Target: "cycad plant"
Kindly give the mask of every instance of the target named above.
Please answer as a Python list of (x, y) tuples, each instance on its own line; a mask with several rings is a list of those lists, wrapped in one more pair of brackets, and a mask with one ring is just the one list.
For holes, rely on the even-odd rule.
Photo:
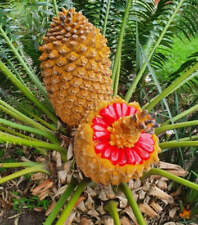
[[(143, 180), (150, 175), (157, 175), (165, 177), (198, 192), (198, 184), (155, 167), (150, 168), (153, 161), (158, 161), (158, 154), (160, 150), (164, 158), (166, 154), (178, 157), (175, 162), (184, 165), (184, 157), (190, 154), (195, 157), (198, 136), (195, 127), (198, 123), (196, 119), (189, 120), (191, 114), (197, 112), (196, 98), (192, 98), (193, 103), (188, 109), (180, 111), (183, 107), (182, 97), (180, 88), (187, 84), (192, 88), (196, 88), (196, 77), (198, 73), (198, 63), (196, 57), (191, 61), (185, 64), (165, 83), (161, 84), (158, 80), (158, 75), (166, 60), (168, 53), (171, 48), (174, 35), (191, 39), (196, 35), (198, 30), (197, 12), (198, 3), (194, 0), (180, 0), (172, 1), (162, 0), (158, 2), (152, 0), (104, 1), (62, 1), (57, 3), (53, 1), (19, 1), (1, 5), (1, 17), (0, 34), (1, 56), (0, 67), (1, 71), (0, 98), (1, 117), (0, 122), (0, 140), (5, 143), (26, 146), (35, 151), (35, 154), (42, 154), (46, 161), (40, 163), (31, 161), (23, 162), (1, 162), (0, 167), (5, 168), (26, 167), (1, 178), (0, 184), (27, 174), (42, 172), (50, 175), (50, 150), (59, 152), (63, 161), (67, 161), (67, 149), (62, 144), (59, 138), (61, 134), (71, 136), (74, 132), (74, 148), (77, 164), (86, 176), (97, 183), (117, 185), (126, 196), (128, 203), (132, 208), (138, 224), (142, 225), (146, 223), (144, 218), (127, 183), (131, 178)], [(93, 185), (89, 179), (85, 178), (79, 183), (80, 177), (74, 177), (44, 223), (46, 225), (52, 224), (65, 204), (65, 206), (55, 224), (60, 225), (64, 224), (82, 193), (88, 185)], [(80, 13), (76, 13), (74, 9), (67, 10), (63, 9), (53, 20), (50, 29), (41, 42), (41, 38), (44, 34), (51, 19), (49, 15), (58, 13), (59, 6), (67, 8), (74, 7), (88, 17), (95, 26), (91, 24)], [(107, 202), (105, 208), (113, 218), (115, 224), (121, 224), (114, 200)], [(37, 48), (39, 44), (42, 53), (40, 57), (42, 74), (47, 92), (42, 83), (39, 71), (38, 53)], [(107, 38), (111, 50), (112, 68), (111, 76), (109, 53), (105, 39), (100, 32)], [(22, 17), (16, 17), (16, 6), (27, 13)], [(174, 130), (172, 135), (167, 137), (164, 133), (169, 130)], [(69, 126), (61, 125), (58, 121), (58, 116)], [(9, 85), (5, 84), (4, 77), (8, 78)], [(12, 27), (14, 17), (16, 26)], [(51, 105), (50, 101), (56, 111), (56, 115)], [(171, 148), (176, 151), (171, 154)], [(156, 123), (152, 114), (156, 116)], [(185, 132), (178, 132), (181, 128)], [(157, 127), (158, 122), (161, 126)], [(159, 136), (159, 145), (157, 135)]]

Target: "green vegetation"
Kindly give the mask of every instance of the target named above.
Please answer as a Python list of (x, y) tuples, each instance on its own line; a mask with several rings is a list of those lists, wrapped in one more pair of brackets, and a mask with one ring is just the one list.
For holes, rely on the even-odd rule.
[(23, 209), (28, 209), (41, 208), (45, 210), (47, 210), (49, 206), (50, 202), (49, 199), (39, 200), (40, 199), (36, 196), (32, 196), (31, 198), (21, 197), (19, 193), (17, 192), (12, 192), (10, 193), (14, 196), (17, 196), (12, 199), (13, 209), (16, 211), (21, 211)]
[(191, 38), (190, 40), (186, 38), (183, 34), (181, 38), (175, 37), (173, 39), (173, 43), (172, 47), (168, 52), (164, 50), (161, 50), (161, 53), (167, 56), (167, 60), (163, 65), (163, 67), (156, 73), (158, 74), (161, 81), (163, 82), (169, 80), (169, 75), (173, 73), (179, 69), (181, 65), (187, 61), (188, 57), (197, 52), (198, 52), (198, 36)]

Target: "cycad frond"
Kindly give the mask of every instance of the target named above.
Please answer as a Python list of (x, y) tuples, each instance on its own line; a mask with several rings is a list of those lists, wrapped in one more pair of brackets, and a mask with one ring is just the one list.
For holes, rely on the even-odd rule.
[(77, 11), (82, 11), (83, 15), (85, 15), (89, 20), (92, 23), (96, 26), (100, 28), (101, 22), (101, 13), (104, 6), (105, 9), (105, 5), (103, 5), (103, 0), (89, 1), (84, 1), (78, 0), (74, 2), (74, 5)]
[[(194, 64), (198, 62), (198, 52), (196, 52), (194, 53), (188, 57), (187, 61), (186, 61), (182, 64), (181, 65), (178, 70), (171, 74), (170, 73), (169, 80), (171, 82), (177, 78), (178, 78), (181, 73), (191, 68)], [(182, 87), (184, 88), (188, 88), (186, 87), (190, 88), (190, 92), (196, 88), (198, 84), (198, 79), (196, 76), (195, 78), (191, 80), (186, 84), (187, 86)]]
[(176, 25), (177, 31), (181, 31), (177, 34), (183, 33), (188, 39), (191, 39), (191, 37), (196, 35), (198, 31), (198, 2), (195, 0), (185, 0), (182, 8), (180, 14), (176, 19)]

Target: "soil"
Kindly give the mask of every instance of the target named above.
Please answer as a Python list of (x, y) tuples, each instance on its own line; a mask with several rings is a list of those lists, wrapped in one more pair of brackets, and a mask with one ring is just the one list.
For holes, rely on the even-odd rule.
[(0, 225), (17, 225), (41, 225), (45, 218), (45, 217), (44, 213), (36, 212), (27, 210), (21, 211), (23, 212), (17, 213), (17, 212), (13, 210), (8, 210), (10, 211), (5, 212), (5, 210), (3, 216), (0, 216)]

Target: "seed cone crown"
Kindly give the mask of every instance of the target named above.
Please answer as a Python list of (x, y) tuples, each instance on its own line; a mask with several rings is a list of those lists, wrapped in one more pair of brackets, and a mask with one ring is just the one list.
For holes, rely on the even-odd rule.
[(131, 103), (128, 103), (117, 97), (110, 101), (99, 103), (97, 108), (89, 113), (84, 123), (80, 124), (75, 136), (74, 143), (74, 151), (77, 163), (86, 176), (87, 176), (97, 183), (118, 185), (121, 182), (127, 182), (132, 178), (140, 178), (144, 170), (148, 170), (152, 164), (158, 162), (158, 154), (160, 151), (158, 144), (158, 138), (150, 129), (155, 123), (154, 119), (140, 108), (139, 104), (135, 102)]

